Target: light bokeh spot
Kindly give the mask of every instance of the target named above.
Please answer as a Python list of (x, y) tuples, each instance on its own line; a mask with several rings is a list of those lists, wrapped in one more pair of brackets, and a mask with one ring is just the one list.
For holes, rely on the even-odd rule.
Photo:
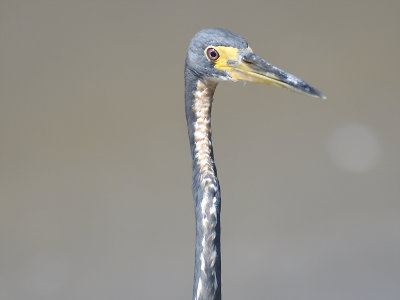
[(330, 137), (328, 147), (329, 152), (334, 162), (340, 167), (350, 172), (365, 172), (371, 170), (378, 162), (381, 155), (381, 146), (375, 134), (369, 128), (364, 125), (354, 123), (356, 124), (347, 124), (336, 128), (332, 135)]

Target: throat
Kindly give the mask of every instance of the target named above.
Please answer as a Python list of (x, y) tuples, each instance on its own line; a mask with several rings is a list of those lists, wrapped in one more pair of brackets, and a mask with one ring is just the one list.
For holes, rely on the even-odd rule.
[(199, 81), (198, 80), (196, 90), (194, 93), (194, 99), (192, 105), (192, 111), (193, 109), (195, 119), (193, 123), (194, 147), (194, 161), (197, 165), (202, 185), (204, 186), (208, 183), (212, 183), (216, 178), (216, 173), (213, 155), (213, 152), (211, 136), (211, 111), (213, 99), (213, 95), (216, 87), (215, 83)]

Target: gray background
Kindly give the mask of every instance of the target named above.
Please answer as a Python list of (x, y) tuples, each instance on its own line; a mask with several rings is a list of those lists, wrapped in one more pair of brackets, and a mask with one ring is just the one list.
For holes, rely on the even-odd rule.
[(213, 112), (213, 132), (216, 159), (222, 190), (222, 217), (223, 297), (227, 299), (400, 299), (399, 111), (400, 37), (399, 1), (282, 1), (24, 1), (0, 1), (0, 299), (191, 299), (194, 246), (194, 221), (191, 191), (191, 165), (183, 105), (183, 66), (188, 42), (199, 29), (210, 27), (224, 27), (245, 36), (255, 52), (272, 63), (313, 84), (329, 97), (324, 101), (263, 85), (223, 83), (218, 87)]

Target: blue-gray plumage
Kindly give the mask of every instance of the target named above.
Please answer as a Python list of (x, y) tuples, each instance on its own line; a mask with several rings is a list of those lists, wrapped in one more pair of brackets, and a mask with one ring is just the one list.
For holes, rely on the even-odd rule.
[(187, 54), (185, 66), (185, 107), (192, 160), (193, 175), (192, 188), (194, 200), (196, 223), (196, 237), (193, 300), (221, 300), (221, 264), (220, 241), (220, 211), (221, 205), (220, 190), (214, 158), (211, 137), (211, 110), (214, 92), (218, 82), (229, 80), (234, 81), (242, 80), (275, 85), (320, 98), (326, 98), (323, 94), (313, 87), (300, 79), (270, 64), (253, 53), (245, 39), (241, 36), (224, 29), (214, 28), (203, 30), (196, 34), (190, 43)]

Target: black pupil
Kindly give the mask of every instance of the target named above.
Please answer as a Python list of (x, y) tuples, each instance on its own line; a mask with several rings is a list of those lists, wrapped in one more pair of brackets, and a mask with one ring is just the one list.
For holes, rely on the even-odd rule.
[(213, 57), (213, 58), (217, 56), (216, 52), (213, 50), (210, 52), (210, 56)]

